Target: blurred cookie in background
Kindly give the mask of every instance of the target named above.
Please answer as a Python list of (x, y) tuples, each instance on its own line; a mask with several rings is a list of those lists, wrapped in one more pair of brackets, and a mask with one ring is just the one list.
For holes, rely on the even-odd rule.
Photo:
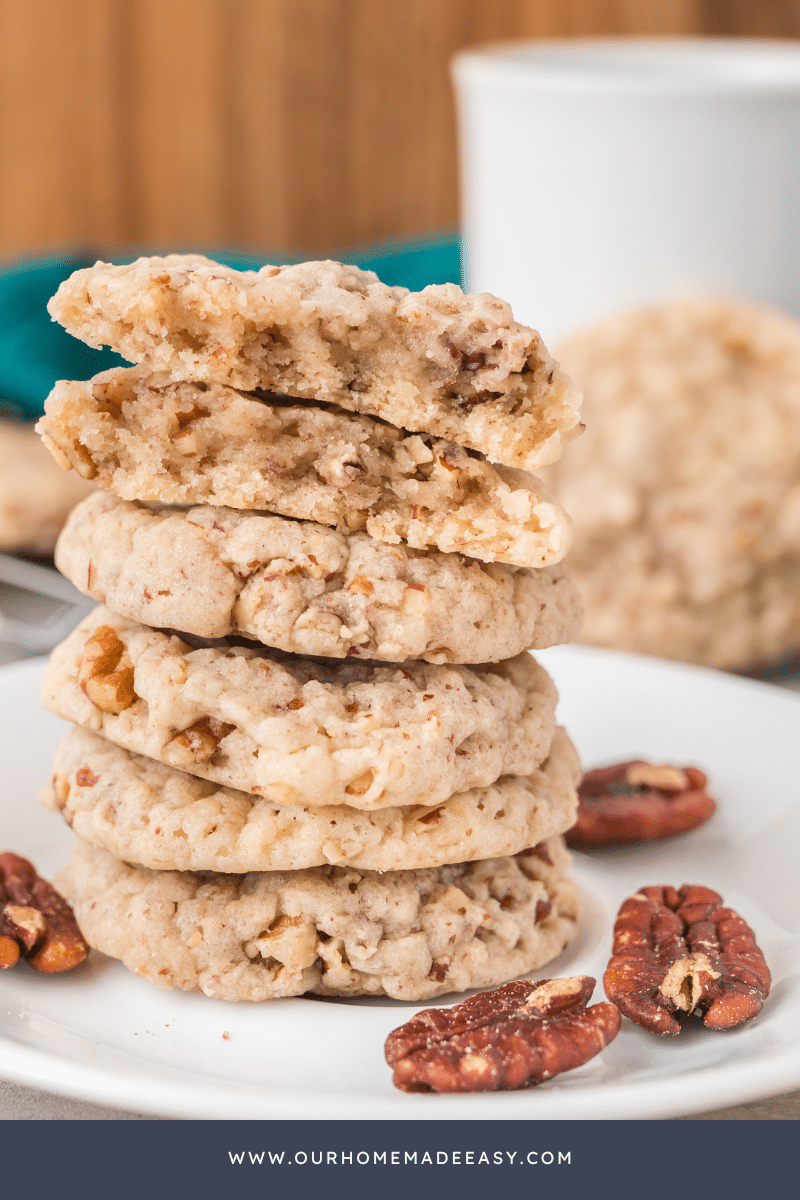
[(33, 430), (33, 424), (10, 420), (0, 420), (0, 551), (49, 557), (70, 509), (93, 489), (92, 485), (79, 477), (76, 472), (65, 472), (58, 467)]
[(582, 592), (586, 611), (581, 641), (722, 668), (741, 669), (774, 663), (800, 649), (800, 325), (785, 314), (719, 298), (687, 298), (619, 315), (574, 335), (553, 352), (584, 394), (585, 434), (569, 446), (562, 461), (542, 474), (574, 519), (575, 538), (568, 565)]

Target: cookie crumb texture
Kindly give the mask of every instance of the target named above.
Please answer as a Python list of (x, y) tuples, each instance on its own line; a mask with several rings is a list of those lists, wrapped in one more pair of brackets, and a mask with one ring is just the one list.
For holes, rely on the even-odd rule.
[(435, 807), (413, 806), (364, 811), (344, 806), (278, 806), (269, 800), (217, 785), (125, 750), (90, 730), (74, 728), (56, 753), (52, 781), (39, 795), (45, 807), (60, 812), (79, 838), (124, 860), (156, 869), (237, 872), (298, 869), (326, 865), (346, 865), (378, 871), (425, 868), (517, 853), (569, 828), (575, 819), (580, 762), (564, 729), (557, 729), (545, 763), (528, 777), (506, 776), (487, 787), (457, 793)]
[(220, 999), (257, 1001), (312, 992), (323, 995), (387, 995), (400, 1000), (424, 1000), (450, 992), (492, 986), (551, 961), (574, 936), (579, 912), (578, 888), (563, 875), (570, 859), (561, 839), (549, 839), (546, 857), (502, 858), (423, 871), (400, 871), (380, 874), (339, 867), (238, 876), (151, 871), (124, 864), (107, 853), (77, 842), (71, 863), (58, 875), (58, 885), (73, 903), (81, 928), (92, 945), (161, 987), (197, 990)]
[(72, 511), (55, 550), (57, 567), (80, 589), (124, 616), (155, 627), (170, 628), (212, 639), (238, 633), (285, 651), (299, 654), (397, 661), (416, 659), (432, 662), (483, 663), (509, 658), (528, 648), (542, 648), (569, 640), (580, 626), (581, 608), (577, 590), (561, 565), (535, 570), (482, 563), (454, 554), (410, 550), (406, 545), (389, 546), (364, 534), (344, 534), (311, 522), (208, 506), (152, 509), (99, 490)]
[(376, 415), (400, 428), (423, 431), (481, 451), (499, 463), (528, 470), (556, 461), (578, 424), (579, 395), (546, 350), (537, 332), (515, 322), (509, 305), (490, 295), (466, 295), (454, 284), (432, 285), (417, 293), (382, 284), (374, 273), (334, 262), (311, 262), (282, 267), (265, 266), (258, 272), (239, 272), (198, 256), (144, 257), (125, 267), (102, 263), (74, 273), (59, 289), (47, 308), (69, 332), (94, 346), (109, 344), (125, 358), (180, 380), (216, 382), (247, 390), (260, 388), (335, 403), (346, 410)]
[(416, 663), (388, 666), (355, 660), (306, 659), (269, 649), (234, 646), (195, 649), (180, 637), (126, 620), (102, 606), (92, 612), (52, 654), (42, 685), (44, 707), (133, 751), (230, 787), (263, 796), (279, 804), (347, 805), (364, 810), (408, 804), (436, 805), (456, 792), (491, 784), (504, 774), (528, 775), (545, 760), (555, 729), (556, 689), (546, 672), (527, 653), (495, 665), (463, 666)]
[(405, 432), (369, 416), (357, 416), (322, 404), (297, 404), (281, 396), (244, 394), (223, 385), (178, 382), (137, 369), (116, 369), (84, 382), (57, 382), (37, 428), (58, 463), (125, 499), (177, 504), (211, 503), (237, 509), (261, 509), (304, 520), (313, 520), (347, 532), (364, 531), (385, 542), (466, 554), (480, 560), (539, 567), (562, 560), (571, 545), (572, 522), (536, 476), (511, 468), (494, 466), (479, 454), (448, 441)]

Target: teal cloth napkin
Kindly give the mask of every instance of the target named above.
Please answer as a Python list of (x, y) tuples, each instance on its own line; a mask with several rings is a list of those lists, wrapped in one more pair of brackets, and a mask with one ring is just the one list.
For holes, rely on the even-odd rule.
[[(105, 257), (102, 253), (77, 253), (65, 255), (31, 258), (0, 267), (0, 410), (11, 416), (35, 418), (42, 414), (44, 401), (57, 379), (86, 379), (103, 370), (125, 363), (120, 357), (108, 349), (94, 350), (71, 336), (50, 319), (45, 306), (62, 281), (74, 271)], [(459, 242), (455, 235), (417, 241), (373, 246), (333, 254), (329, 256), (375, 271), (386, 284), (404, 286), (415, 291), (434, 283), (461, 282)], [(256, 270), (268, 262), (278, 265), (302, 260), (284, 255), (243, 253), (232, 250), (205, 250), (208, 256), (239, 270)], [(110, 256), (110, 261), (122, 263), (134, 260), (141, 252)]]

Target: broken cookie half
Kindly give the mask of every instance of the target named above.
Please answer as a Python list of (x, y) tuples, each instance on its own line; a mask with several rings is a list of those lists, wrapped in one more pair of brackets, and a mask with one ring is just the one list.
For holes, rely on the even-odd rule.
[(75, 273), (62, 284), (48, 306), (50, 314), (71, 333), (93, 346), (109, 345), (127, 359), (180, 380), (215, 382), (247, 390), (262, 389), (334, 403), (345, 410), (378, 416), (400, 428), (432, 434), (480, 451), (504, 465), (530, 470), (554, 462), (579, 428), (580, 395), (549, 354), (537, 332), (514, 321), (510, 305), (490, 295), (467, 295), (453, 283), (428, 286), (418, 293), (383, 284), (374, 273), (329, 260), (240, 272), (196, 255), (142, 258), (122, 267), (101, 262)]

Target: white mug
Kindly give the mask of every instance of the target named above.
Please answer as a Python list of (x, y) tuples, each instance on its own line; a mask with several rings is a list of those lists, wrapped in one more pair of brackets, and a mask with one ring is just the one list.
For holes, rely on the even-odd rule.
[(713, 39), (563, 40), (501, 45), (459, 55), (453, 64), (460, 115), (463, 227), (466, 285), (470, 291), (491, 292), (511, 302), (517, 319), (538, 329), (548, 344), (615, 311), (689, 292), (714, 293), (770, 304), (800, 316), (800, 47), (799, 43)]

